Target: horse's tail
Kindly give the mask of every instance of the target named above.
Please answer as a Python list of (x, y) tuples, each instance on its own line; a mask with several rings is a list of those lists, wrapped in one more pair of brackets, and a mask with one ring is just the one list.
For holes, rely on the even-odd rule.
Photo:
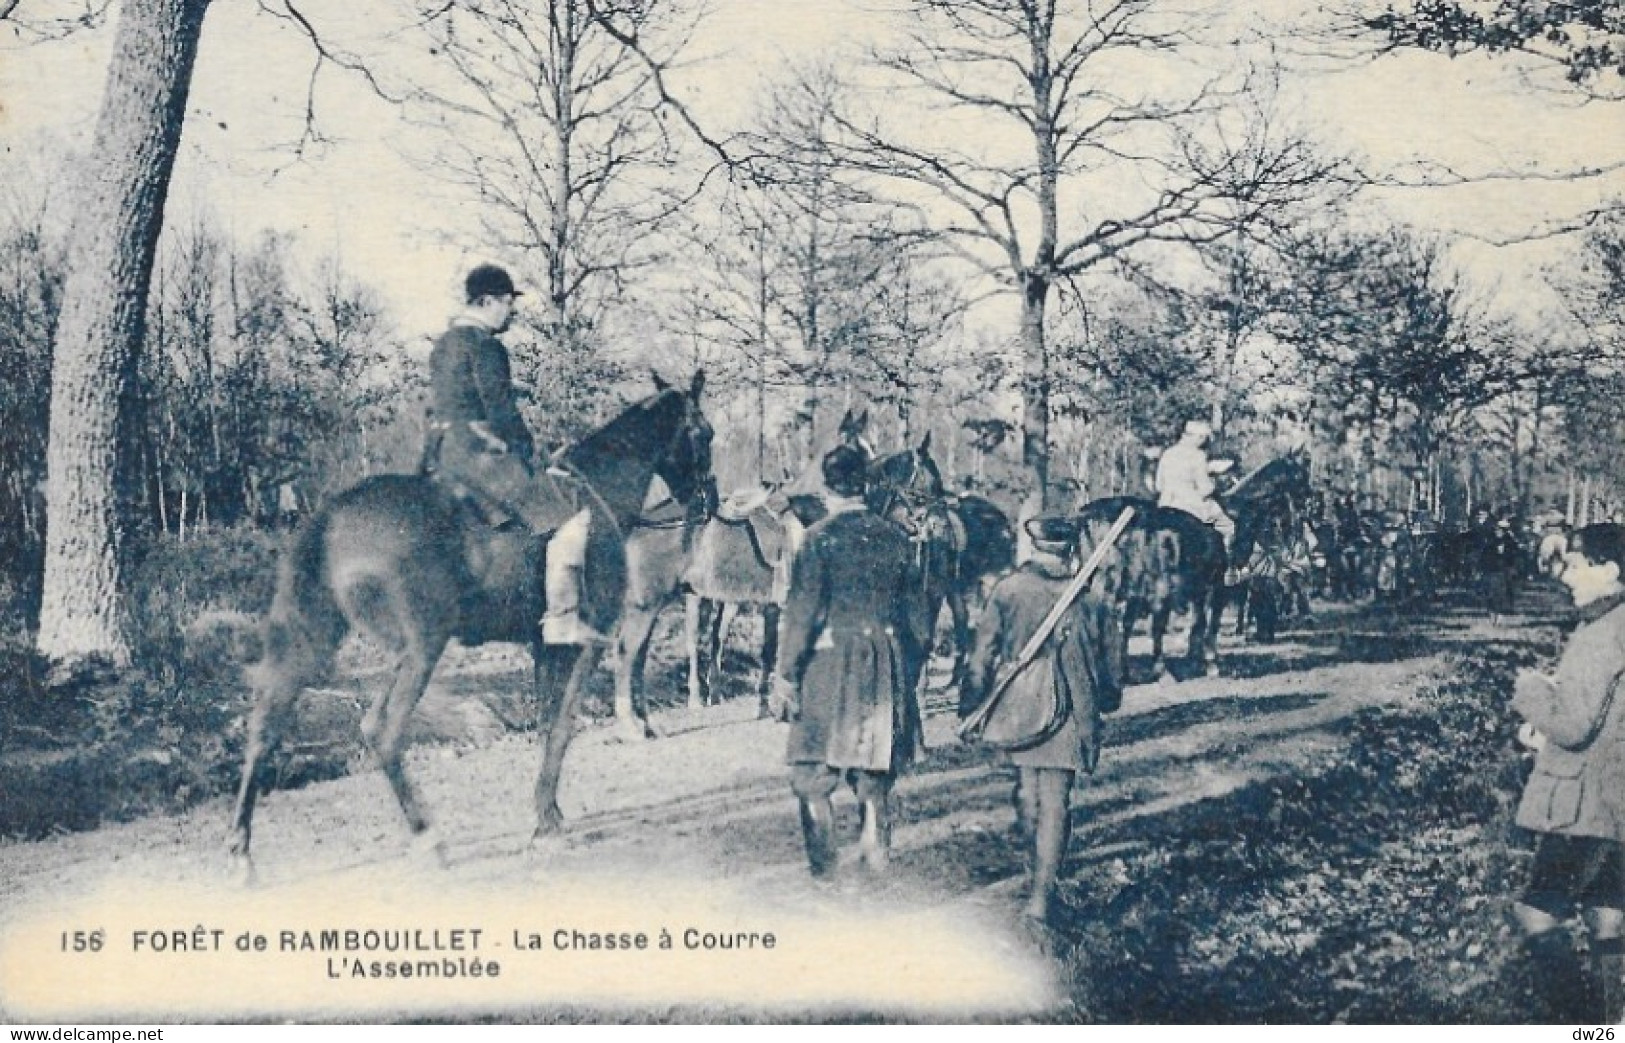
[(273, 602), (264, 622), (262, 659), (249, 668), (249, 681), (256, 690), (272, 687), (295, 689), (317, 681), (330, 668), (333, 655), (346, 631), (346, 622), (327, 577), (325, 544), (331, 512), (322, 509), (295, 530), (280, 559)]

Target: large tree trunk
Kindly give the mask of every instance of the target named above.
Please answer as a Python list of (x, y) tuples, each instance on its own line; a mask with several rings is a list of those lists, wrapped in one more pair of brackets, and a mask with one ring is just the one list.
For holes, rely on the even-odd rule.
[(105, 655), (120, 665), (129, 661), (129, 647), (121, 625), (120, 559), (125, 539), (117, 490), (124, 430), (120, 402), (134, 374), (165, 201), (178, 148), (195, 57), (208, 0), (125, 0), (120, 11), (113, 54), (94, 139), (77, 186), (61, 317), (55, 342), (47, 465), (48, 532), (38, 648), (55, 659)]
[(1049, 380), (1045, 317), (1050, 281), (1042, 275), (1030, 271), (1023, 274), (1020, 337), (1023, 372), (1023, 463), (1031, 469), (1037, 501), (1042, 507), (1048, 507), (1050, 450), (1049, 427)]

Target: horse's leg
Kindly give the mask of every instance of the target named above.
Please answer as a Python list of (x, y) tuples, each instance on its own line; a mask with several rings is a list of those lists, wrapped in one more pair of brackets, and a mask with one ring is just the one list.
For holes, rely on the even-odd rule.
[(957, 689), (963, 684), (967, 668), (970, 642), (970, 627), (966, 591), (958, 584), (948, 587), (947, 600), (953, 631), (954, 656), (949, 686)]
[(1159, 681), (1166, 681), (1171, 679), (1164, 652), (1164, 644), (1172, 610), (1171, 599), (1163, 598), (1153, 606), (1150, 615), (1150, 624), (1152, 644), (1153, 670)]
[(657, 737), (648, 719), (644, 682), (649, 646), (659, 608), (639, 605), (626, 608), (617, 631), (617, 662), (614, 707), (617, 735), (622, 741), (637, 742)]
[(291, 718), (300, 686), (278, 680), (264, 685), (258, 692), (248, 720), (242, 776), (237, 796), (229, 842), (229, 851), (241, 883), (248, 884), (254, 881), (254, 869), (251, 855), (252, 819), (258, 794), (263, 787), (264, 760), (274, 752)]
[(298, 584), (279, 591), (263, 629), (263, 660), (248, 670), (255, 696), (247, 727), (243, 771), (230, 833), (229, 850), (242, 883), (252, 883), (254, 871), (250, 853), (253, 815), (258, 794), (264, 785), (265, 762), (274, 752), (291, 721), (299, 692), (324, 676), (343, 631), (321, 632), (302, 616), (301, 607), (316, 598), (299, 595)]
[(538, 645), (533, 646), (535, 686), (538, 705), (538, 733), (542, 756), (534, 793), (537, 822), (531, 843), (561, 830), (564, 818), (556, 802), (564, 757), (573, 734), (575, 708), (585, 679), (601, 657), (601, 649), (595, 646)]
[(689, 595), (685, 605), (689, 647), (689, 709), (698, 709), (712, 702), (714, 686), (720, 666), (721, 643), (720, 625), (723, 605), (710, 599), (696, 595)]
[(762, 719), (771, 716), (768, 706), (768, 700), (778, 655), (781, 606), (771, 601), (763, 604), (761, 608), (763, 631), (760, 678), (758, 685), (758, 718)]
[(685, 596), (685, 632), (688, 656), (688, 708), (696, 709), (703, 705), (703, 689), (704, 681), (702, 673), (702, 616), (705, 606), (705, 599), (691, 592)]
[(1140, 606), (1138, 599), (1130, 598), (1123, 602), (1121, 624), (1122, 656), (1121, 660), (1123, 667), (1125, 684), (1129, 683), (1131, 672), (1131, 662), (1129, 658), (1129, 646), (1134, 629), (1140, 617)]
[(706, 705), (715, 705), (721, 701), (722, 663), (725, 642), (728, 630), (727, 621), (729, 607), (727, 602), (708, 600), (709, 612), (702, 610), (703, 633), (706, 653), (703, 663), (703, 696)]
[(1228, 595), (1228, 589), (1221, 579), (1216, 579), (1212, 590), (1195, 599), (1196, 610), (1192, 625), (1190, 645), (1190, 657), (1192, 661), (1201, 663), (1207, 677), (1219, 677), (1217, 654), (1223, 609)]
[(415, 786), (406, 775), (402, 761), (407, 725), (448, 639), (443, 633), (412, 632), (405, 635), (406, 642), (389, 689), (367, 712), (361, 724), (363, 738), (375, 756), (392, 789), (417, 844), (438, 862), (444, 864), (444, 851), (439, 838), (432, 832)]

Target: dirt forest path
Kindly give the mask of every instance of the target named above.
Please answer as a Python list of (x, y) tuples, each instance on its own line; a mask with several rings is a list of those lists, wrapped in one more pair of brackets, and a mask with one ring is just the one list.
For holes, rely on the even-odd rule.
[[(376, 770), (271, 795), (261, 803), (254, 836), (259, 878), (253, 899), (297, 909), (311, 894), (388, 896), (539, 893), (552, 883), (598, 881), (599, 889), (681, 915), (684, 902), (722, 888), (730, 914), (881, 921), (900, 910), (981, 925), (991, 956), (1031, 953), (1013, 927), (1021, 886), (1021, 857), (1010, 841), (1009, 774), (953, 739), (952, 693), (935, 689), (925, 703), (929, 755), (898, 787), (894, 870), (879, 881), (846, 864), (836, 885), (815, 885), (805, 872), (795, 808), (782, 758), (786, 726), (754, 718), (754, 699), (742, 698), (701, 711), (660, 710), (654, 721), (664, 738), (638, 745), (618, 743), (607, 726), (579, 733), (568, 755), (560, 801), (567, 832), (538, 852), (526, 852), (532, 821), (530, 790), (538, 755), (532, 736), (506, 736), (474, 749), (417, 749), (408, 764), (446, 841), (450, 867), (433, 870), (414, 854), (384, 780)], [(1138, 842), (1098, 843), (1106, 832), (1266, 780), (1298, 776), (1341, 750), (1349, 718), (1370, 706), (1403, 705), (1448, 668), (1449, 657), (1508, 633), (1474, 609), (1438, 610), (1411, 619), (1370, 608), (1331, 608), (1275, 645), (1241, 645), (1226, 638), (1223, 678), (1132, 685), (1109, 724), (1100, 771), (1075, 792), (1071, 870), (1106, 867)], [(89, 895), (208, 894), (229, 905), (231, 890), (221, 884), (227, 803), (216, 800), (185, 815), (147, 818), (37, 842), (0, 844), (0, 933), (22, 921), (54, 923)], [(850, 846), (858, 826), (849, 794), (837, 802), (842, 839)], [(454, 674), (437, 682), (436, 700), (480, 683)], [(1007, 1005), (1030, 1013), (1056, 998), (1011, 997)], [(747, 1002), (724, 990), (713, 1002), (728, 1010)], [(202, 918), (184, 905), (171, 914), (188, 923)], [(591, 1006), (591, 991), (568, 994)]]

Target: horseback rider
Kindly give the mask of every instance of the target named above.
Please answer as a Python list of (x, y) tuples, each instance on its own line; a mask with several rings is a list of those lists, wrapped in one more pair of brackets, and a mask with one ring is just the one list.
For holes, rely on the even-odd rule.
[(582, 644), (603, 642), (607, 639), (580, 619), (580, 601), (591, 514), (548, 467), (536, 465), (534, 440), (518, 411), (507, 349), (497, 336), (510, 326), (519, 292), (504, 268), (480, 264), (465, 279), (466, 305), (436, 342), (429, 357), (433, 418), (430, 438), (439, 437), (433, 469), (494, 502), (521, 522), (539, 538), (548, 540), (545, 571), (546, 608), (541, 624), (543, 641), (550, 644)]
[(1156, 467), (1154, 483), (1159, 505), (1183, 510), (1216, 529), (1222, 536), (1228, 554), (1236, 531), (1235, 523), (1213, 498), (1216, 488), (1214, 475), (1228, 469), (1231, 461), (1210, 461), (1205, 448), (1213, 432), (1211, 424), (1194, 418), (1185, 424), (1179, 441), (1161, 454)]

